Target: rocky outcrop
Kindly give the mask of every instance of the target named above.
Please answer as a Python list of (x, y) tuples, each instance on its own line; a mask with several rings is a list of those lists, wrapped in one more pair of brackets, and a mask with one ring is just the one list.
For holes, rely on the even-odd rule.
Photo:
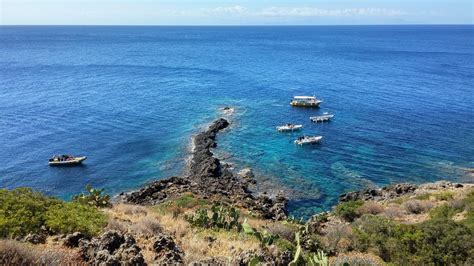
[(63, 244), (68, 247), (72, 248), (80, 246), (79, 245), (79, 241), (82, 239), (86, 239), (85, 235), (80, 232), (76, 232), (66, 236), (63, 241)]
[(275, 264), (276, 259), (271, 255), (263, 251), (249, 250), (250, 251), (245, 251), (243, 252), (234, 259), (233, 265), (242, 265), (240, 266), (253, 265), (251, 262), (255, 263), (256, 262), (260, 265), (275, 265), (276, 263)]
[(155, 256), (154, 261), (160, 265), (175, 265), (184, 263), (184, 253), (170, 236), (164, 234), (160, 234), (155, 237), (154, 245), (153, 243), (153, 249), (156, 255)]
[(124, 235), (117, 231), (113, 230), (109, 230), (101, 235), (100, 237), (90, 240), (82, 239), (79, 242), (80, 251), (84, 260), (93, 265), (146, 265), (140, 249), (136, 244), (135, 240), (132, 235), (126, 234)]
[(446, 181), (445, 180), (432, 183), (427, 183), (420, 185), (405, 183), (394, 184), (377, 189), (367, 189), (359, 191), (351, 192), (343, 194), (339, 197), (339, 202), (344, 202), (358, 200), (369, 201), (367, 200), (376, 201), (389, 201), (405, 195), (407, 195), (425, 191), (435, 190), (450, 189), (462, 188), (463, 184)]
[(28, 242), (34, 244), (44, 244), (46, 241), (46, 235), (42, 234), (33, 234), (29, 233), (23, 240), (24, 242)]
[(195, 136), (193, 141), (194, 147), (191, 160), (188, 167), (187, 176), (183, 177), (174, 177), (162, 180), (156, 181), (137, 191), (120, 195), (122, 201), (138, 204), (147, 205), (154, 205), (170, 199), (178, 197), (185, 192), (191, 192), (195, 195), (202, 198), (216, 200), (249, 209), (259, 214), (266, 219), (270, 219), (281, 220), (287, 218), (286, 204), (287, 206), (287, 199), (280, 195), (270, 196), (265, 194), (256, 196), (248, 189), (248, 185), (255, 182), (253, 179), (253, 173), (246, 171), (245, 176), (236, 176), (228, 169), (222, 166), (220, 160), (213, 156), (212, 149), (217, 146), (215, 141), (217, 133), (229, 126), (229, 122), (221, 117), (212, 123), (208, 129)]
[(382, 201), (391, 200), (399, 197), (405, 195), (413, 193), (418, 187), (417, 185), (406, 183), (397, 184), (391, 185), (378, 189), (367, 189), (359, 191), (351, 192), (343, 194), (339, 197), (339, 201), (342, 202), (361, 200), (366, 201), (370, 200), (375, 201)]

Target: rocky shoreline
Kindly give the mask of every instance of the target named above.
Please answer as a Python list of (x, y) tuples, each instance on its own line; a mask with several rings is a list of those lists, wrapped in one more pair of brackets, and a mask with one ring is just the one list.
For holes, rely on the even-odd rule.
[(193, 139), (193, 146), (192, 157), (187, 168), (187, 175), (180, 177), (173, 177), (153, 182), (139, 190), (127, 193), (120, 193), (119, 198), (120, 202), (144, 205), (155, 205), (190, 192), (200, 198), (213, 200), (230, 204), (241, 207), (260, 215), (263, 219), (282, 220), (287, 219), (287, 205), (288, 199), (281, 195), (257, 195), (249, 190), (248, 186), (256, 182), (251, 175), (236, 175), (220, 163), (220, 160), (216, 158), (212, 152), (212, 149), (217, 147), (216, 137), (219, 132), (227, 128), (230, 124), (225, 118), (220, 118), (216, 120), (205, 130), (196, 135)]

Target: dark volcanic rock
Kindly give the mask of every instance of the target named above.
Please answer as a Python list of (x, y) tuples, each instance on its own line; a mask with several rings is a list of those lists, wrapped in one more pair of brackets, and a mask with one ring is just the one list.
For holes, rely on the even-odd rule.
[(167, 179), (156, 181), (137, 191), (120, 195), (122, 200), (126, 202), (145, 205), (151, 205), (160, 203), (169, 199), (177, 197), (186, 192), (191, 192), (199, 197), (209, 199), (214, 199), (247, 208), (260, 213), (262, 217), (269, 219), (281, 220), (287, 217), (286, 207), (287, 203), (287, 199), (281, 196), (271, 197), (265, 195), (261, 196), (254, 196), (248, 189), (249, 179), (236, 176), (230, 171), (221, 165), (219, 159), (215, 158), (211, 150), (217, 146), (215, 139), (218, 132), (229, 126), (228, 120), (220, 118), (210, 125), (208, 129), (196, 135), (194, 139), (194, 148), (191, 161), (188, 167), (188, 175), (185, 177), (174, 177)]
[(23, 241), (28, 242), (34, 244), (42, 244), (46, 242), (46, 235), (42, 234), (33, 234), (29, 233), (23, 240)]
[(85, 235), (80, 232), (77, 232), (70, 234), (65, 237), (64, 240), (63, 244), (68, 247), (78, 247), (79, 243), (80, 240), (86, 238)]
[(256, 258), (258, 258), (259, 264), (260, 265), (275, 265), (275, 258), (267, 253), (250, 250), (251, 251), (247, 251), (243, 252), (238, 256), (234, 259), (233, 265), (238, 265), (245, 266), (250, 265), (250, 262)]
[(184, 260), (184, 253), (178, 246), (170, 236), (163, 234), (159, 234), (154, 238), (156, 239), (153, 245), (153, 249), (156, 254), (155, 258), (155, 262), (156, 262), (160, 265), (170, 265), (183, 264)]
[(132, 235), (126, 234), (124, 235), (114, 230), (109, 230), (97, 238), (91, 240), (81, 239), (79, 243), (80, 250), (84, 260), (93, 265), (146, 265), (140, 249), (136, 244), (135, 240)]
[(344, 202), (358, 200), (364, 200), (362, 201), (370, 200), (381, 201), (394, 199), (407, 194), (413, 193), (418, 187), (417, 185), (406, 183), (402, 183), (400, 184), (396, 184), (387, 186), (380, 189), (368, 189), (360, 191), (351, 192), (343, 194), (339, 197), (339, 202)]

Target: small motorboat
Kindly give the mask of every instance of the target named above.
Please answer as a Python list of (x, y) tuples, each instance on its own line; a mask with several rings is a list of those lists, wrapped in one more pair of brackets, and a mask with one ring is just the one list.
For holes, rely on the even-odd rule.
[(302, 125), (288, 124), (284, 124), (286, 125), (279, 126), (277, 127), (277, 131), (281, 132), (292, 131), (300, 130), (303, 126)]
[(294, 141), (295, 143), (295, 144), (303, 146), (302, 145), (316, 144), (320, 142), (322, 138), (322, 136), (303, 136), (301, 137), (297, 137), (299, 138)]
[(292, 100), (290, 101), (290, 105), (296, 107), (319, 107), (319, 106), (322, 101), (318, 99), (314, 96), (294, 96)]
[(51, 166), (63, 166), (76, 165), (80, 164), (85, 160), (88, 158), (85, 156), (80, 156), (78, 157), (70, 155), (56, 155), (49, 159), (48, 164)]
[(311, 121), (316, 123), (321, 122), (327, 122), (331, 120), (331, 119), (335, 116), (326, 112), (324, 113), (322, 114), (324, 115), (310, 117), (310, 119)]

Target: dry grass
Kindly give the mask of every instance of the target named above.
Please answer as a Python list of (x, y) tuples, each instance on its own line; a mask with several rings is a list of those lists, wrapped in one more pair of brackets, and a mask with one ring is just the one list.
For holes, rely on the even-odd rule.
[(382, 259), (377, 256), (368, 253), (350, 252), (352, 253), (341, 254), (335, 257), (331, 257), (329, 260), (329, 265), (342, 266), (342, 265), (361, 266), (378, 266), (385, 265), (385, 264)]
[(163, 230), (158, 220), (158, 216), (152, 215), (148, 215), (144, 217), (143, 217), (136, 222), (131, 225), (129, 229), (129, 232), (135, 235), (140, 236), (147, 238), (147, 237), (151, 237), (163, 231)]
[[(233, 231), (226, 231), (200, 230), (193, 228), (185, 221), (180, 217), (174, 218), (172, 214), (166, 214), (159, 217), (160, 224), (165, 228), (167, 232), (173, 236), (175, 240), (182, 249), (185, 250), (187, 261), (191, 261), (200, 260), (212, 257), (216, 257), (233, 258), (243, 251), (252, 250), (261, 250), (257, 238)], [(249, 222), (253, 227), (256, 223)]]
[(395, 219), (403, 217), (405, 215), (405, 211), (399, 206), (401, 205), (393, 204), (389, 204), (384, 210), (383, 215), (387, 217), (388, 218)]
[(340, 223), (342, 224), (331, 224), (323, 230), (324, 235), (322, 238), (324, 244), (330, 251), (338, 253), (345, 252), (351, 249), (352, 238), (353, 232), (352, 234), (352, 229), (349, 225)]
[[(158, 208), (154, 207), (148, 208), (140, 206), (120, 204), (106, 211), (109, 217), (109, 228), (113, 228), (121, 231), (131, 233), (136, 237), (137, 243), (142, 249), (142, 253), (147, 263), (152, 263), (155, 254), (152, 249), (154, 237), (158, 232), (163, 232), (171, 236), (182, 250), (184, 250), (186, 255), (185, 260), (189, 262), (193, 261), (206, 259), (211, 257), (230, 258), (235, 257), (243, 251), (252, 250), (260, 250), (260, 244), (255, 237), (246, 235), (235, 231), (226, 231), (200, 230), (196, 228), (192, 228), (188, 222), (184, 220), (184, 212), (188, 212), (198, 207), (199, 205), (187, 200), (185, 205), (192, 205), (192, 209), (184, 208), (182, 213), (177, 214), (168, 209)], [(259, 228), (269, 226), (268, 222), (263, 221), (249, 217), (248, 223), (254, 227)], [(171, 206), (166, 205), (167, 208)]]
[(403, 203), (402, 206), (405, 209), (407, 213), (416, 214), (420, 214), (428, 211), (432, 208), (434, 207), (434, 203), (430, 201), (423, 200), (419, 200), (413, 199), (415, 200), (409, 200)]
[(86, 265), (81, 259), (79, 254), (73, 250), (61, 247), (50, 248), (45, 245), (39, 245), (35, 246), (30, 244), (9, 240), (0, 240), (0, 265)]
[(366, 214), (371, 214), (376, 215), (382, 213), (384, 210), (384, 206), (376, 202), (370, 201), (366, 202), (365, 202), (363, 206), (361, 206), (358, 210), (361, 215)]

